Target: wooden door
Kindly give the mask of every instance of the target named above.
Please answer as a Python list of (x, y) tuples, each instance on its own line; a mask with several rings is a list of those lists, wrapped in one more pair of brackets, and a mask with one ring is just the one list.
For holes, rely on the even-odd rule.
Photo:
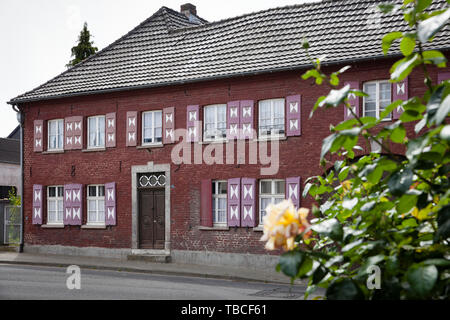
[(140, 248), (147, 249), (164, 249), (165, 235), (165, 208), (164, 189), (144, 189), (139, 191), (139, 232)]

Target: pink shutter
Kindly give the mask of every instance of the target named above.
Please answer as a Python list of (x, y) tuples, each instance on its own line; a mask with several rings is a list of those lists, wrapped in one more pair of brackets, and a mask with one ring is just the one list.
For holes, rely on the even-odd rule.
[(286, 97), (286, 136), (301, 136), (301, 95), (290, 96)]
[(34, 149), (33, 147), (34, 152), (42, 152), (43, 150), (43, 130), (44, 132), (43, 124), (43, 120), (35, 120), (34, 123)]
[(227, 185), (228, 188), (227, 193), (227, 216), (228, 226), (235, 226), (240, 227), (240, 199), (241, 201), (240, 192), (240, 178), (235, 178), (233, 179), (229, 179)]
[(171, 144), (175, 142), (175, 108), (173, 107), (163, 108), (163, 143), (166, 144)]
[(135, 111), (129, 111), (128, 113), (127, 111), (126, 128), (126, 146), (136, 146), (137, 144), (137, 120), (138, 122), (137, 116), (137, 112)]
[(297, 209), (300, 205), (300, 177), (291, 177), (286, 179), (286, 199), (291, 199), (294, 205)]
[(74, 141), (73, 135), (74, 131), (73, 117), (67, 117), (64, 122), (65, 126), (65, 128), (64, 133), (65, 131), (64, 138), (65, 136), (64, 145), (64, 149), (67, 150), (71, 150), (73, 149)]
[[(406, 77), (403, 81), (395, 83), (392, 83), (391, 87), (392, 95), (392, 99), (393, 101), (400, 100), (407, 100), (408, 98), (408, 77)], [(398, 107), (394, 109), (392, 115), (393, 115), (393, 119), (399, 119), (400, 115), (403, 113), (403, 109), (400, 105)]]
[(73, 122), (73, 145), (72, 149), (82, 150), (83, 146), (83, 138), (82, 140), (83, 134), (83, 117), (81, 116), (74, 116), (73, 118), (72, 116)]
[(255, 191), (256, 185), (256, 180), (252, 178), (242, 178), (241, 185), (242, 185), (241, 194), (241, 222), (242, 220), (241, 227), (255, 227), (256, 225), (255, 213), (256, 207)]
[(243, 139), (253, 139), (253, 134), (254, 112), (254, 101), (252, 100), (244, 100), (240, 102), (240, 127), (241, 131), (240, 138)]
[(450, 80), (450, 72), (442, 72), (438, 73), (437, 80), (438, 78), (438, 84), (439, 84), (444, 81), (449, 80)]
[(212, 206), (212, 181), (209, 179), (205, 179), (201, 181), (201, 197), (200, 220), (200, 225), (206, 227), (212, 227), (213, 225)]
[[(358, 116), (360, 115), (359, 108), (360, 110), (359, 101), (359, 97), (352, 93), (348, 96), (348, 101), (354, 113)], [(358, 81), (349, 81), (344, 83), (344, 85), (350, 84), (350, 89), (356, 90), (360, 90)], [(350, 110), (346, 107), (344, 107), (344, 120), (347, 120), (353, 118), (353, 116)]]
[(82, 212), (83, 190), (83, 186), (80, 184), (76, 184), (72, 185), (72, 218), (71, 225), (81, 225), (82, 221)]
[(64, 193), (63, 204), (63, 224), (66, 225), (71, 225), (72, 223), (72, 193), (73, 185), (69, 184), (68, 185), (64, 185), (64, 190), (63, 195)]
[(43, 210), (42, 206), (43, 200), (43, 189), (42, 185), (33, 185), (33, 192), (32, 213), (32, 224), (36, 224), (41, 225), (42, 223)]
[(111, 182), (113, 183), (106, 183), (105, 186), (105, 225), (116, 225), (116, 187), (115, 182)]
[(229, 140), (238, 139), (240, 130), (239, 131), (240, 123), (240, 101), (231, 101), (233, 102), (228, 102), (227, 107), (227, 139)]
[(107, 148), (116, 147), (116, 113), (114, 112), (115, 113), (110, 113), (106, 114), (105, 121), (106, 121), (105, 126), (105, 144)]
[(189, 142), (197, 142), (201, 141), (201, 130), (199, 110), (199, 106), (197, 105), (189, 105), (191, 106), (187, 106), (187, 125), (186, 123), (187, 136), (186, 141)]

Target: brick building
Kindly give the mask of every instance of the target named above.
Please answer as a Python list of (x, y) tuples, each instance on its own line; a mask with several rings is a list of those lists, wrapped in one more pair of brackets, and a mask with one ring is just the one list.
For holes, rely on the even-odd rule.
[[(262, 266), (272, 263), (277, 256), (267, 253), (259, 239), (262, 234), (261, 221), (266, 204), (290, 197), (297, 204), (310, 207), (311, 199), (300, 199), (305, 178), (322, 173), (319, 163), (321, 140), (328, 135), (330, 124), (336, 124), (348, 117), (343, 108), (319, 110), (311, 120), (309, 114), (317, 98), (329, 90), (301, 79), (301, 74), (311, 66), (301, 46), (304, 36), (310, 41), (312, 56), (327, 56), (323, 70), (328, 73), (347, 65), (352, 67), (342, 77), (342, 81), (370, 93), (370, 98), (351, 100), (357, 114), (378, 117), (382, 109), (392, 101), (425, 90), (419, 70), (397, 85), (389, 83), (389, 69), (399, 56), (398, 46), (394, 45), (388, 56), (382, 56), (381, 37), (392, 30), (408, 30), (399, 13), (382, 15), (374, 8), (380, 1), (328, 1), (277, 8), (210, 23), (198, 16), (194, 5), (183, 5), (180, 13), (164, 7), (127, 34), (96, 54), (39, 87), (9, 101), (24, 115), (24, 193), (23, 197), (25, 250), (55, 253), (116, 256), (143, 255), (171, 256), (175, 261)], [(447, 54), (450, 46), (450, 32), (447, 27), (427, 48), (439, 48)], [(450, 69), (430, 69), (434, 81), (448, 80)], [(400, 116), (401, 110), (396, 110), (382, 123), (389, 124)], [(432, 9), (446, 6), (446, 1), (434, 1)]]

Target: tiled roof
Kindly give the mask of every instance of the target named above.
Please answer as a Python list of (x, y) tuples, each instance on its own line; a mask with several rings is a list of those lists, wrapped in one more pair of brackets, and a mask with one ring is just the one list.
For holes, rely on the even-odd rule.
[[(326, 1), (276, 8), (210, 23), (200, 18), (196, 22), (191, 22), (182, 14), (164, 7), (120, 39), (78, 65), (68, 70), (37, 88), (13, 99), (10, 103), (15, 103), (61, 97), (166, 85), (242, 75), (294, 69), (310, 66), (301, 44), (305, 36), (310, 43), (312, 56), (327, 56), (328, 64), (382, 57), (381, 39), (384, 34), (394, 30), (409, 30), (400, 12), (377, 16), (375, 5), (385, 1), (369, 0), (328, 0)], [(450, 30), (448, 25), (428, 47), (450, 49)], [(437, 9), (448, 5), (445, 0), (435, 0), (429, 9)], [(399, 54), (398, 49), (390, 50), (390, 55)]]

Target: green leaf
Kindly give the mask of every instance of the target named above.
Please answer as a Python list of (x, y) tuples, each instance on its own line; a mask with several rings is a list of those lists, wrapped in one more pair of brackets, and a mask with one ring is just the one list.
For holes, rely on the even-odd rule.
[(286, 275), (292, 278), (296, 277), (299, 271), (301, 265), (304, 259), (304, 255), (302, 252), (296, 251), (291, 251), (281, 255), (279, 262), (281, 271)]
[(392, 32), (387, 34), (382, 38), (382, 48), (384, 55), (388, 55), (387, 54), (391, 46), (393, 41), (402, 37), (404, 33), (400, 32)]
[(340, 171), (338, 175), (339, 180), (342, 181), (346, 179), (348, 175), (350, 168), (349, 166), (344, 166), (346, 167), (343, 167)]
[(392, 66), (390, 70), (391, 74), (391, 80), (396, 82), (401, 81), (405, 78), (410, 74), (414, 67), (420, 64), (420, 57), (417, 53), (412, 55), (411, 55), (402, 59), (398, 61)]
[(436, 65), (437, 67), (442, 68), (446, 67), (447, 58), (439, 51), (435, 50), (429, 50), (431, 51), (427, 51), (423, 52), (423, 56), (425, 63), (431, 63)]
[(322, 146), (320, 158), (322, 160), (324, 157), (329, 151), (330, 150), (333, 143), (337, 136), (337, 134), (332, 134), (324, 139), (322, 143)]
[(450, 237), (450, 205), (447, 205), (443, 207), (438, 211), (438, 216), (437, 220), (438, 226), (438, 231), (436, 235), (437, 238), (441, 237), (445, 239)]
[(423, 43), (425, 43), (438, 32), (441, 28), (447, 24), (448, 19), (450, 19), (450, 9), (447, 9), (446, 11), (438, 15), (422, 21), (418, 24), (417, 33), (419, 40)]
[(370, 266), (376, 265), (385, 260), (385, 255), (381, 254), (378, 255), (369, 257), (364, 264), (360, 267), (358, 272), (358, 276), (365, 276), (367, 273)]
[(312, 226), (311, 229), (319, 234), (327, 236), (336, 241), (338, 241), (342, 239), (343, 234), (343, 230), (341, 225), (337, 219), (333, 218), (332, 219), (326, 220), (318, 224)]
[(422, 265), (414, 264), (407, 270), (406, 278), (409, 284), (414, 297), (424, 299), (428, 297), (436, 282), (438, 277), (438, 271), (435, 265), (428, 265), (424, 266)]
[(421, 12), (425, 10), (425, 9), (429, 7), (429, 6), (432, 2), (432, 0), (418, 0), (418, 2), (416, 6), (416, 10), (417, 12)]
[(396, 206), (397, 212), (400, 213), (400, 214), (409, 212), (412, 208), (416, 205), (418, 197), (417, 195), (405, 194), (401, 196)]
[(412, 227), (416, 227), (418, 226), (417, 221), (415, 218), (411, 218), (409, 219), (403, 220), (401, 225), (403, 228)]
[(390, 136), (390, 139), (395, 143), (403, 143), (406, 136), (406, 131), (402, 124), (394, 128)]
[(415, 46), (415, 39), (411, 38), (412, 37), (405, 36), (401, 41), (400, 45), (400, 49), (403, 54), (405, 57), (408, 56), (413, 53)]
[(450, 141), (450, 125), (445, 125), (441, 131), (440, 134), (440, 138), (447, 141)]
[(341, 278), (332, 282), (326, 291), (326, 296), (328, 300), (364, 300), (364, 295), (362, 291), (355, 281), (351, 279), (345, 278)]
[(325, 105), (335, 107), (342, 103), (347, 96), (350, 90), (350, 85), (348, 84), (342, 88), (338, 90), (332, 89), (329, 93), (327, 97), (319, 103), (319, 107), (323, 107)]
[(298, 272), (297, 277), (301, 278), (305, 276), (312, 268), (313, 264), (313, 260), (310, 258), (306, 256), (305, 256), (301, 265)]
[(327, 270), (321, 265), (314, 271), (312, 278), (312, 284), (318, 284), (327, 274)]
[(435, 121), (436, 125), (440, 125), (447, 116), (450, 111), (450, 95), (447, 95), (447, 96), (441, 104), (436, 113)]
[(406, 192), (408, 190), (412, 183), (413, 177), (413, 173), (410, 169), (406, 168), (399, 171), (398, 171), (391, 176), (388, 182), (388, 186), (393, 195), (400, 196)]

